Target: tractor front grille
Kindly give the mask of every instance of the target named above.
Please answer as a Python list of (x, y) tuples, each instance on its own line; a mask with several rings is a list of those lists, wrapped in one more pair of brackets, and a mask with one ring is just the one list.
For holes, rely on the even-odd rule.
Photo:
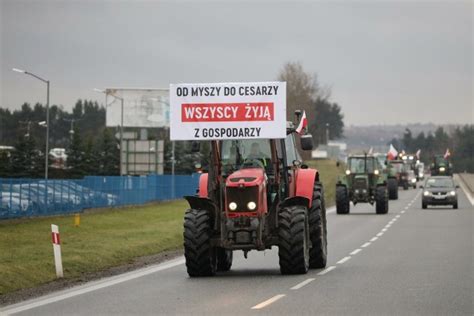
[(356, 178), (354, 181), (353, 185), (354, 189), (360, 190), (367, 189), (368, 185), (367, 184), (367, 179), (363, 178)]
[[(232, 202), (235, 202), (237, 205), (237, 209), (233, 212), (248, 212), (251, 211), (247, 209), (247, 204), (250, 202), (256, 202), (258, 210), (258, 186), (251, 186), (249, 187), (227, 187), (226, 189), (227, 205)], [(257, 210), (252, 210), (255, 211)]]

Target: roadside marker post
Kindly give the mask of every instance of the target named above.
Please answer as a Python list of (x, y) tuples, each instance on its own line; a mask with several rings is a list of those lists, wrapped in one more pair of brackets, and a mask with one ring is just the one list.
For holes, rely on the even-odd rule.
[(74, 216), (74, 223), (75, 227), (79, 227), (80, 225), (80, 214), (78, 213), (77, 212)]
[(57, 225), (51, 224), (52, 238), (53, 246), (55, 265), (57, 278), (62, 278), (63, 276), (62, 258), (61, 256), (60, 239), (59, 230)]

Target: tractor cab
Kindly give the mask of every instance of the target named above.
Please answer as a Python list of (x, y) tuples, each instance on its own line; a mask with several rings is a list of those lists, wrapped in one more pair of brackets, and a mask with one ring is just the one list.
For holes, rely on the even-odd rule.
[(430, 166), (431, 175), (434, 176), (451, 175), (452, 177), (452, 165), (449, 160), (442, 155), (435, 155), (432, 162)]

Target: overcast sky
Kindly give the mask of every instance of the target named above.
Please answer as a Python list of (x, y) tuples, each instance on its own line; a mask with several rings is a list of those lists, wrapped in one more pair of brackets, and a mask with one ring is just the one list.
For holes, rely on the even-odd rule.
[(24, 102), (45, 101), (45, 89), (41, 82), (11, 71), (12, 67), (23, 68), (51, 80), (51, 102), (70, 109), (78, 98), (96, 99), (101, 103), (105, 97), (91, 90), (95, 87), (168, 87), (169, 83), (192, 82), (263, 81), (275, 80), (283, 64), (288, 61), (300, 61), (308, 72), (317, 73), (320, 82), (332, 88), (332, 100), (341, 105), (347, 125), (355, 124), (432, 122), (437, 123), (474, 123), (473, 40), (474, 1), (384, 1), (292, 2), (256, 1), (215, 2), (103, 1), (44, 1), (1, 0), (1, 107), (16, 109)]

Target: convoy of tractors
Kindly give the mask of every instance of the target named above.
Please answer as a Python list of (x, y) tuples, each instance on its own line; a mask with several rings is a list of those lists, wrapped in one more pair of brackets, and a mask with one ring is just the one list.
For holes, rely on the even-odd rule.
[[(300, 126), (307, 118), (299, 111), (295, 111), (296, 122), (286, 122), (286, 138), (220, 138), (207, 140), (210, 144), (209, 167), (201, 174), (197, 194), (185, 197), (190, 207), (184, 214), (184, 251), (187, 271), (190, 277), (211, 276), (218, 272), (231, 270), (234, 250), (241, 250), (246, 258), (250, 250), (263, 251), (277, 245), (281, 274), (305, 274), (311, 268), (320, 269), (326, 267), (327, 255), (327, 228), (324, 189), (319, 170), (313, 169), (304, 164), (296, 145), (299, 142), (302, 151), (313, 150), (313, 138)], [(362, 203), (375, 205), (375, 214), (387, 214), (389, 210), (389, 201), (398, 199), (400, 187), (406, 190), (417, 187), (417, 181), (424, 178), (424, 165), (419, 161), (418, 156), (403, 153), (395, 155), (375, 154), (371, 150), (367, 153), (349, 155), (344, 165), (346, 170), (337, 178), (335, 203), (337, 214), (350, 214), (351, 205)], [(452, 175), (452, 164), (441, 156), (435, 156), (430, 167), (431, 175)], [(200, 141), (194, 140), (192, 146), (193, 152), (200, 152)]]

